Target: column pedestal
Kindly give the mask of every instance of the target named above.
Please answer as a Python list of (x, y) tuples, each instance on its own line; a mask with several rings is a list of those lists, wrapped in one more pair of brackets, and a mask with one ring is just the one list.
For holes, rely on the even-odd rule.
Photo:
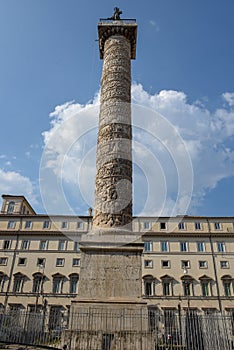
[[(87, 349), (89, 339), (92, 338), (94, 349), (119, 349), (118, 344), (125, 346), (124, 349), (141, 349), (143, 338), (146, 343), (148, 335), (148, 316), (147, 303), (141, 298), (142, 290), (142, 284), (141, 257), (143, 249), (143, 244), (138, 241), (134, 241), (138, 236), (129, 231), (127, 235), (126, 232), (113, 234), (113, 231), (96, 234), (98, 232), (88, 234), (80, 244), (81, 254), (81, 264), (79, 286), (79, 297), (72, 303), (71, 310), (70, 326), (69, 328), (72, 333), (71, 337), (76, 348), (79, 343), (79, 349)], [(131, 242), (123, 246), (122, 244), (127, 242)]]

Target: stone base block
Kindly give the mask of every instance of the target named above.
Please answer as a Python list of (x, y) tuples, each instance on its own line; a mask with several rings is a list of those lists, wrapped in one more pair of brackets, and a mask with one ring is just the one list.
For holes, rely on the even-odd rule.
[(142, 285), (141, 256), (143, 248), (142, 243), (123, 246), (118, 246), (110, 244), (107, 246), (97, 247), (95, 242), (93, 245), (89, 244), (81, 245), (81, 262), (78, 297), (83, 298), (87, 298), (91, 300), (104, 299), (124, 299), (128, 300), (132, 299), (136, 300), (142, 297)]
[(150, 350), (161, 349), (161, 346), (157, 346), (154, 334), (151, 332), (123, 332), (105, 333), (101, 331), (94, 332), (68, 331), (64, 332), (63, 344), (69, 345), (69, 350), (134, 350)]
[(68, 344), (71, 350), (75, 349), (84, 350), (90, 349), (105, 350), (118, 350), (122, 349), (127, 350), (155, 350), (155, 340), (149, 328), (148, 312), (146, 302), (139, 300), (96, 300), (80, 299), (73, 302), (71, 308), (70, 322), (69, 331), (64, 333), (63, 343)]

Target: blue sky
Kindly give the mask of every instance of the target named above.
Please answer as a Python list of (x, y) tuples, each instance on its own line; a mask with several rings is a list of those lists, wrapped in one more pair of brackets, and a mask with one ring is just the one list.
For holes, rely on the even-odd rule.
[[(234, 49), (232, 37), (234, 32), (234, 0), (219, 1), (215, 0), (179, 0), (117, 1), (39, 0), (9, 0), (0, 2), (0, 100), (1, 112), (0, 189), (1, 193), (24, 194), (38, 212), (45, 212), (40, 195), (39, 174), (41, 158), (48, 144), (44, 135), (52, 135), (55, 127), (70, 116), (71, 110), (80, 113), (87, 104), (95, 107), (98, 101), (102, 63), (99, 57), (97, 37), (97, 23), (100, 17), (108, 17), (112, 15), (114, 6), (119, 6), (123, 12), (123, 18), (137, 18), (138, 26), (137, 59), (132, 63), (133, 97), (134, 102), (151, 109), (157, 110), (175, 126), (188, 146), (194, 170), (194, 190), (192, 200), (188, 213), (204, 215), (233, 215), (234, 175)], [(64, 184), (67, 200), (75, 212), (83, 214), (92, 203), (92, 196), (87, 200), (81, 198), (79, 191), (74, 191), (75, 181), (65, 175)], [(172, 171), (169, 162), (162, 156), (161, 167), (165, 165), (166, 181), (169, 187), (167, 206), (175, 199), (176, 189), (168, 175)], [(135, 213), (140, 214), (144, 204), (139, 204), (144, 196), (135, 187)], [(95, 157), (91, 156), (93, 162), (90, 166), (91, 177), (84, 186), (93, 191), (91, 183), (94, 171)], [(86, 141), (90, 143), (88, 149), (95, 146), (96, 134), (93, 130)], [(160, 176), (155, 175), (155, 197), (160, 189)], [(135, 169), (136, 184), (144, 180)], [(152, 147), (150, 138), (145, 134), (146, 144)], [(146, 214), (156, 214), (153, 207)], [(141, 138), (135, 131), (135, 136), (137, 141)], [(52, 210), (59, 211), (57, 207), (48, 207)], [(66, 171), (72, 173), (68, 163)], [(54, 144), (53, 151), (58, 152)], [(56, 169), (52, 168), (54, 172), (56, 180)], [(148, 186), (145, 181), (144, 190)], [(53, 113), (57, 106), (57, 113)], [(74, 101), (69, 105), (65, 104)]]

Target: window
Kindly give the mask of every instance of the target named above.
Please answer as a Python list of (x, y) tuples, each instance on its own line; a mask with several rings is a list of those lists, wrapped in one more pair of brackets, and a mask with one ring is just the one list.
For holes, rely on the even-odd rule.
[(32, 291), (34, 293), (42, 293), (43, 291), (43, 286), (45, 279), (45, 278), (41, 273), (38, 273), (34, 274), (33, 282), (33, 286)]
[(150, 229), (150, 222), (144, 222), (143, 225), (144, 230)]
[(22, 309), (22, 304), (12, 303), (10, 304), (9, 305), (9, 310), (10, 314), (13, 314), (13, 312), (16, 316), (16, 313), (21, 311)]
[(185, 223), (184, 222), (180, 222), (178, 225), (179, 230), (184, 230), (185, 228)]
[(232, 284), (233, 284), (233, 280), (232, 276), (228, 275), (226, 275), (221, 278), (222, 279), (224, 294), (227, 297), (231, 297), (232, 295), (233, 290), (231, 289), (233, 289)]
[(162, 285), (163, 287), (163, 295), (165, 296), (169, 296), (171, 295), (171, 291), (170, 284), (172, 284), (168, 281), (163, 281)]
[(234, 309), (230, 309), (230, 311), (228, 311), (228, 314), (230, 318), (230, 327), (231, 335), (234, 335)]
[(73, 258), (73, 264), (71, 265), (76, 266), (80, 266), (80, 259), (78, 258)]
[(42, 250), (47, 250), (48, 248), (48, 241), (46, 240), (41, 240), (40, 243), (39, 249)]
[(153, 266), (153, 261), (151, 260), (144, 260), (144, 264), (145, 268), (152, 268)]
[(162, 260), (161, 263), (161, 267), (164, 268), (170, 268), (170, 261), (166, 260)]
[(4, 290), (4, 285), (7, 277), (4, 273), (0, 273), (0, 292), (3, 292)]
[(82, 221), (78, 221), (77, 224), (77, 229), (83, 229), (83, 222)]
[(223, 242), (217, 242), (217, 248), (218, 252), (225, 252), (225, 243)]
[(187, 252), (187, 242), (180, 242), (180, 251), (183, 252)]
[(208, 265), (207, 261), (199, 261), (199, 268), (207, 268), (208, 266)]
[(199, 278), (200, 279), (201, 287), (202, 296), (206, 297), (208, 296), (212, 296), (212, 279), (209, 277), (205, 275)]
[(60, 240), (58, 244), (58, 250), (60, 250), (61, 251), (66, 249), (66, 241), (64, 240)]
[(148, 296), (152, 296), (152, 283), (149, 281), (145, 281), (145, 295)]
[(221, 224), (219, 222), (215, 222), (214, 225), (215, 230), (220, 230), (221, 228)]
[(7, 265), (8, 259), (9, 258), (4, 257), (0, 257), (0, 265)]
[(48, 330), (50, 331), (55, 330), (55, 332), (58, 332), (58, 330), (61, 330), (61, 326), (63, 323), (63, 307), (59, 306), (55, 306), (51, 305), (50, 308), (48, 324)]
[(23, 274), (19, 273), (18, 273), (14, 275), (13, 291), (15, 293), (21, 293), (23, 292), (23, 288), (25, 279), (25, 276)]
[(229, 268), (229, 262), (227, 261), (220, 261), (220, 268), (222, 269)]
[(44, 258), (38, 258), (37, 261), (37, 266), (42, 267), (42, 268), (45, 267), (45, 263), (46, 259)]
[[(165, 348), (169, 349), (171, 347), (173, 350), (174, 345), (170, 345), (168, 344), (173, 344), (174, 340), (174, 334), (178, 334), (178, 321), (177, 316), (175, 310), (168, 308), (169, 309), (164, 309), (163, 313), (162, 322), (163, 320), (162, 326), (163, 326), (166, 337), (167, 338), (166, 341), (168, 345)], [(159, 348), (161, 347), (160, 345)]]
[(164, 222), (160, 222), (160, 228), (161, 230), (165, 230), (166, 228), (166, 223)]
[(73, 294), (77, 293), (77, 288), (79, 277), (77, 274), (74, 274), (70, 275), (70, 293)]
[(201, 223), (199, 222), (195, 222), (195, 230), (201, 230), (202, 228)]
[(203, 308), (204, 314), (207, 315), (212, 315), (210, 316), (214, 315), (216, 315), (214, 314), (218, 311), (217, 310), (216, 308)]
[(60, 275), (61, 274), (57, 274), (53, 276), (53, 283), (52, 292), (55, 294), (62, 293), (63, 290), (64, 276)]
[(162, 291), (164, 296), (168, 296), (173, 295), (173, 287), (172, 289), (173, 282), (173, 278), (167, 275), (166, 275), (162, 277), (161, 276), (162, 282)]
[(79, 243), (78, 242), (74, 242), (74, 251), (79, 251), (80, 250), (79, 247)]
[(151, 296), (155, 294), (154, 287), (155, 281), (153, 276), (151, 275), (149, 275), (144, 277), (144, 295), (147, 296)]
[(24, 250), (28, 250), (29, 249), (30, 241), (28, 240), (23, 240), (21, 244), (21, 249)]
[(7, 212), (7, 214), (12, 214), (14, 211), (15, 206), (15, 202), (14, 201), (10, 201), (12, 202), (9, 202)]
[(184, 296), (189, 296), (193, 295), (193, 286), (192, 279), (187, 277), (188, 278), (183, 278), (182, 282), (183, 284), (183, 290)]
[(209, 296), (210, 292), (209, 294), (209, 282), (205, 280), (203, 281), (201, 281), (202, 296), (206, 297)]
[(18, 261), (18, 265), (21, 266), (23, 265), (24, 267), (26, 264), (26, 260), (28, 259), (24, 258), (19, 258)]
[(231, 290), (231, 281), (229, 280), (224, 280), (223, 282), (224, 294), (226, 297), (230, 297), (232, 295)]
[(63, 229), (67, 229), (68, 227), (68, 222), (67, 221), (63, 221), (61, 225), (62, 230)]
[(203, 242), (197, 242), (197, 251), (200, 252), (204, 252), (205, 250), (205, 243)]
[(168, 252), (168, 242), (166, 241), (161, 241), (161, 251), (164, 252)]
[(32, 221), (27, 220), (25, 223), (25, 229), (30, 229), (32, 226)]
[(62, 258), (57, 258), (56, 261), (56, 266), (64, 266), (64, 260), (66, 259)]
[(43, 229), (49, 229), (50, 227), (50, 222), (51, 221), (48, 220), (44, 221), (43, 225)]
[(181, 267), (182, 269), (186, 269), (190, 268), (190, 261), (188, 260), (182, 260), (181, 263)]
[(159, 321), (157, 308), (158, 307), (153, 305), (148, 307), (148, 330), (152, 332), (152, 331), (154, 332), (157, 328), (158, 330), (158, 321)]
[(10, 229), (14, 229), (15, 227), (15, 221), (11, 220), (8, 222), (8, 224), (7, 228)]
[(153, 250), (152, 247), (153, 249), (153, 243), (151, 242), (145, 242), (144, 244), (144, 248), (145, 252), (149, 252)]
[(3, 249), (10, 249), (11, 245), (11, 241), (9, 240), (4, 240), (3, 245)]

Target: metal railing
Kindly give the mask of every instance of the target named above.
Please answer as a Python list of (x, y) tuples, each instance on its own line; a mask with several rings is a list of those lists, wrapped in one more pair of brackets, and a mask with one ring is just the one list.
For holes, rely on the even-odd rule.
[(30, 345), (45, 346), (75, 350), (170, 350), (233, 350), (234, 322), (233, 315), (224, 315), (219, 313), (209, 314), (203, 314), (193, 311), (180, 311), (168, 310), (161, 312), (154, 310), (149, 310), (146, 312), (136, 312), (133, 310), (108, 310), (88, 309), (79, 312), (68, 314), (61, 310), (50, 312), (43, 310), (39, 312), (14, 311), (10, 311), (0, 314), (0, 342), (7, 342)]
[(10, 310), (6, 312), (0, 313), (0, 342), (23, 344), (32, 345), (41, 345), (54, 347), (59, 348), (61, 347), (61, 336), (63, 331), (67, 328), (68, 324), (67, 317), (63, 313), (59, 312), (54, 312), (50, 314), (44, 311), (39, 312), (31, 312), (19, 310)]
[(99, 21), (99, 23), (116, 23), (121, 22), (125, 24), (132, 24), (136, 23), (136, 19), (122, 19), (116, 20), (105, 18), (100, 18)]

